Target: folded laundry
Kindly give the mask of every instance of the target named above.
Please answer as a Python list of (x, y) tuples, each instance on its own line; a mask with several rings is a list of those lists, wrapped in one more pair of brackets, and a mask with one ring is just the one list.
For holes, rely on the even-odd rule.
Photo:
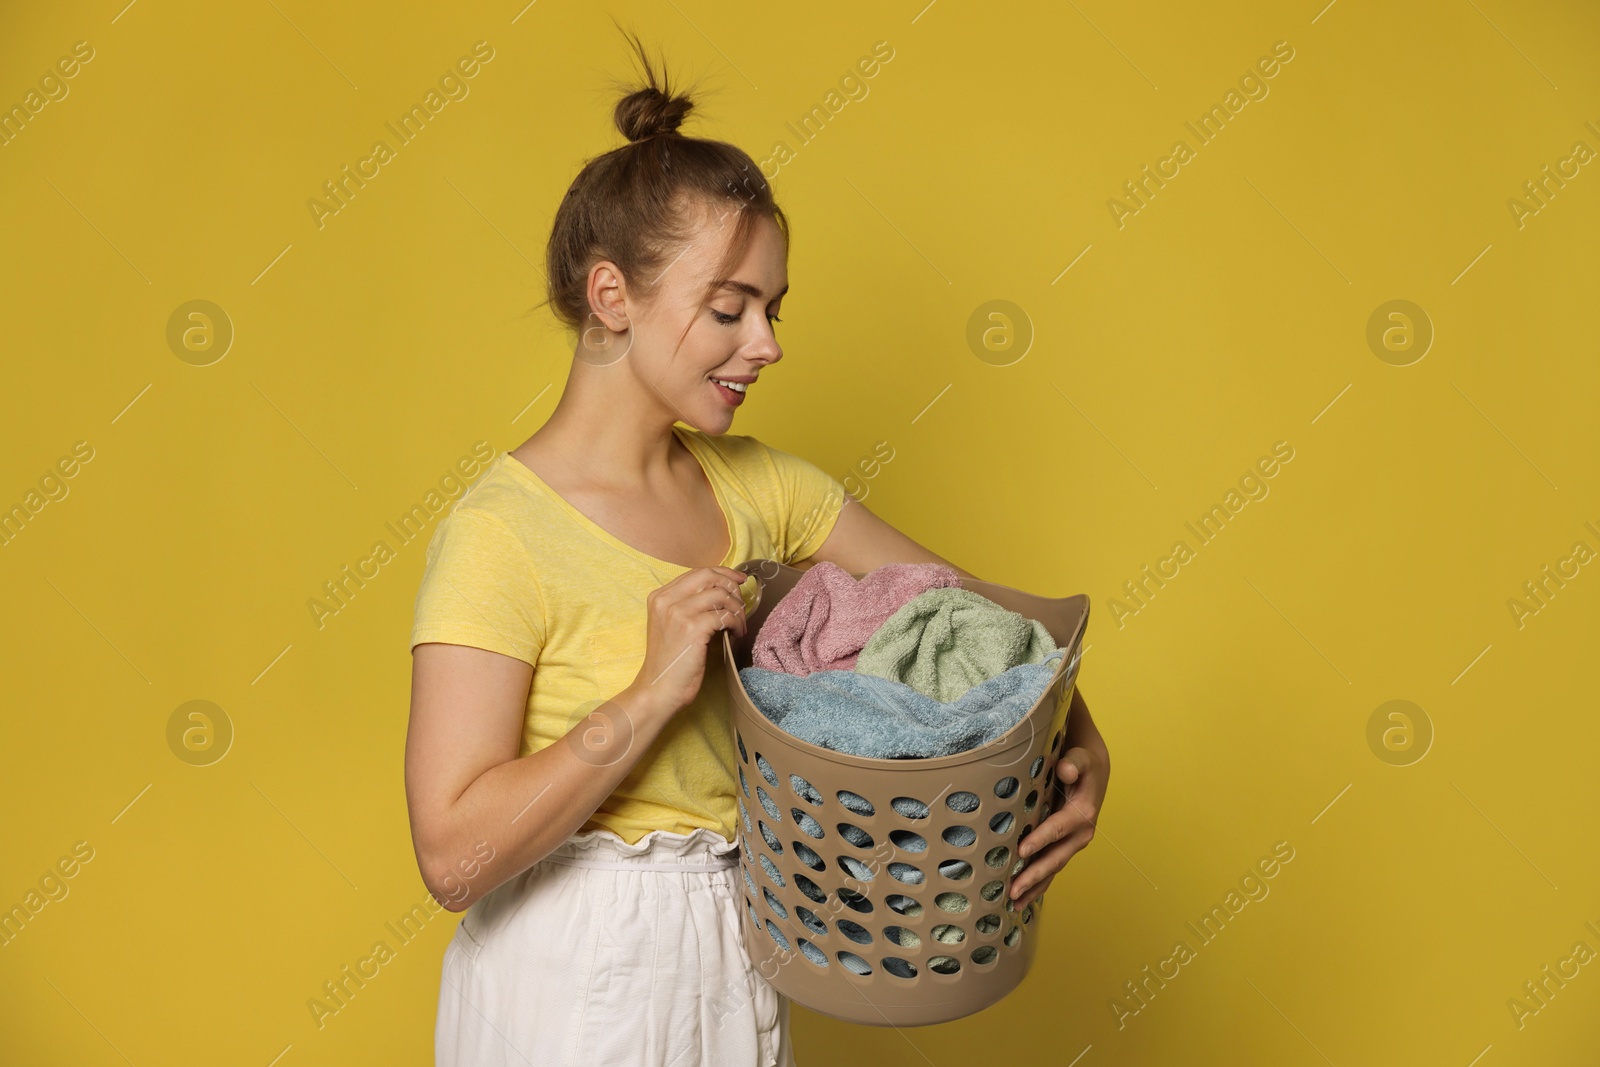
[(852, 669), (864, 644), (891, 615), (920, 594), (935, 588), (960, 588), (960, 576), (952, 567), (935, 563), (892, 563), (879, 566), (858, 580), (836, 564), (821, 561), (809, 568), (767, 616), (752, 645), (753, 666), (801, 676), (820, 670)]
[(854, 667), (858, 673), (899, 681), (938, 701), (955, 701), (973, 687), (1016, 666), (1038, 663), (1058, 646), (1043, 623), (1030, 619), (968, 589), (938, 588), (920, 594), (896, 611), (865, 643)]
[(753, 666), (740, 669), (740, 678), (754, 705), (774, 724), (791, 735), (838, 752), (877, 759), (925, 758), (967, 751), (997, 739), (1029, 713), (1049, 685), (1064, 654), (1059, 648), (1035, 663), (1020, 664), (974, 686), (952, 702), (940, 702), (900, 682), (847, 670), (815, 671), (803, 677)]

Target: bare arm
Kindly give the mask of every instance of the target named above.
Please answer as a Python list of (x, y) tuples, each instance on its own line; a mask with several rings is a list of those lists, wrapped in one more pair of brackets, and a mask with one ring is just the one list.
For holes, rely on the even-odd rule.
[(464, 911), (472, 902), (539, 861), (581, 827), (639, 760), (677, 709), (665, 707), (646, 687), (628, 686), (598, 711), (603, 717), (581, 720), (561, 743), (518, 757), (533, 667), (526, 662), (494, 652), (462, 645), (426, 642), (414, 648), (411, 707), (405, 754), (406, 791), (416, 858), (429, 892), (450, 911)]
[(650, 748), (675, 713), (694, 699), (703, 683), (708, 643), (722, 628), (744, 634), (746, 622), (738, 588), (749, 576), (727, 567), (693, 569), (652, 591), (646, 599), (646, 653), (635, 680), (571, 728), (562, 740), (519, 757), (534, 666), (514, 657), (463, 645), (427, 641), (414, 647), (411, 710), (405, 754), (405, 784), (415, 853), (426, 887), (448, 910), (459, 911), (544, 858), (586, 822)]
[(851, 573), (864, 574), (886, 563), (897, 562), (922, 563), (927, 562), (942, 563), (955, 569), (962, 577), (980, 580), (977, 576), (942, 558), (898, 530), (852, 497), (846, 496), (845, 503), (829, 536), (813, 555), (794, 565), (803, 570), (818, 562), (831, 562)]

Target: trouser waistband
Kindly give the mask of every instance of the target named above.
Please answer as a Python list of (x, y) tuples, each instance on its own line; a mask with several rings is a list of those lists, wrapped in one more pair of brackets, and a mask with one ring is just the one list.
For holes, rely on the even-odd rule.
[(725, 870), (737, 865), (737, 857), (732, 857), (723, 862), (709, 863), (665, 862), (650, 862), (644, 861), (622, 862), (604, 861), (581, 857), (561, 857), (553, 854), (545, 858), (547, 862), (567, 866), (601, 869), (644, 871), (709, 872)]
[(635, 843), (629, 844), (609, 830), (586, 831), (575, 835), (545, 857), (545, 861), (558, 865), (596, 869), (701, 873), (726, 870), (738, 864), (738, 845), (709, 830), (698, 829), (687, 835), (664, 831), (652, 831)]

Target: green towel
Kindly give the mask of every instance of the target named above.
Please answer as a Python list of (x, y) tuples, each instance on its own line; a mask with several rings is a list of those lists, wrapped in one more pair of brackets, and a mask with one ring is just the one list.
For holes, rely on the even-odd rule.
[(901, 682), (924, 695), (942, 702), (956, 701), (973, 687), (1019, 664), (1038, 663), (1059, 647), (1044, 624), (1009, 610), (971, 590), (960, 588), (935, 588), (914, 597), (894, 613), (866, 642), (854, 668), (856, 672)]

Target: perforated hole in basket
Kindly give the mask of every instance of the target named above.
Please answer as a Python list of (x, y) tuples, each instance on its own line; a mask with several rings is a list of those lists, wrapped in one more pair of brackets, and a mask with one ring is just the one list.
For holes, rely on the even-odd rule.
[(965, 940), (965, 931), (960, 927), (954, 924), (939, 924), (932, 928), (931, 935), (935, 941), (945, 944), (959, 944)]
[(947, 955), (938, 955), (930, 958), (927, 962), (928, 968), (936, 973), (949, 975), (957, 973), (960, 969), (960, 964), (955, 958)]
[(814, 870), (819, 872), (824, 870), (824, 862), (819, 854), (801, 842), (795, 841), (792, 845), (796, 857), (804, 864)]
[(916, 968), (909, 961), (896, 957), (884, 957), (881, 962), (884, 970), (890, 974), (900, 978), (914, 978), (916, 974)]
[(944, 877), (953, 881), (964, 881), (972, 876), (973, 868), (969, 862), (958, 860), (947, 860), (939, 864), (939, 873)]
[(925, 802), (909, 797), (901, 796), (894, 798), (891, 802), (892, 809), (903, 818), (914, 821), (929, 818), (929, 807)]
[(1037, 778), (1040, 774), (1045, 763), (1043, 755), (1035, 758), (1030, 769), (1030, 778)]
[(906, 884), (915, 885), (921, 885), (925, 878), (924, 873), (916, 866), (903, 862), (897, 861), (889, 864), (887, 869), (891, 877)]
[(843, 871), (850, 877), (860, 882), (867, 882), (873, 880), (874, 872), (864, 863), (855, 857), (841, 856), (836, 860)]
[(893, 911), (900, 915), (910, 918), (920, 917), (923, 911), (922, 904), (912, 897), (901, 894), (889, 894), (885, 899), (885, 904)]
[(773, 832), (769, 829), (765, 823), (758, 820), (758, 824), (760, 833), (767, 846), (776, 853), (781, 855), (784, 850), (782, 844)]
[(1010, 849), (1005, 846), (997, 846), (989, 850), (985, 855), (985, 862), (987, 866), (998, 869), (1004, 867), (1010, 859)]
[(1000, 915), (992, 913), (981, 917), (977, 920), (975, 927), (978, 933), (988, 935), (998, 932), (1001, 925)]
[(752, 897), (759, 895), (759, 891), (747, 867), (741, 865), (741, 873)]
[(797, 774), (790, 774), (789, 778), (792, 790), (803, 799), (816, 806), (821, 806), (823, 802), (821, 794), (809, 781)]
[(795, 875), (796, 887), (811, 900), (819, 904), (825, 904), (828, 898), (825, 893), (810, 879), (803, 875)]
[(958, 791), (949, 795), (946, 800), (946, 805), (953, 811), (961, 813), (970, 813), (978, 810), (981, 802), (977, 794), (967, 791)]
[(791, 815), (798, 827), (805, 833), (815, 839), (821, 839), (825, 836), (825, 832), (821, 824), (809, 814), (797, 808), (791, 809)]
[(850, 823), (840, 822), (837, 826), (838, 833), (851, 845), (860, 848), (872, 848), (874, 844), (872, 837), (865, 831)]
[(1011, 812), (1001, 812), (992, 817), (989, 823), (990, 830), (995, 833), (1003, 834), (1009, 831), (1015, 820)]
[(781, 822), (781, 813), (777, 805), (763, 787), (756, 786), (757, 798), (762, 807), (775, 822)]
[(925, 851), (927, 847), (927, 841), (921, 835), (907, 830), (892, 830), (889, 836), (891, 841), (896, 847), (906, 851), (917, 852)]
[(994, 789), (995, 795), (1002, 799), (1008, 799), (1016, 793), (1019, 783), (1017, 778), (1008, 776), (996, 782)]
[(790, 951), (790, 945), (786, 937), (770, 919), (764, 921), (764, 927), (771, 938), (779, 947), (785, 951)]
[(967, 911), (970, 905), (970, 900), (963, 894), (949, 891), (938, 894), (935, 898), (935, 905), (944, 912), (959, 913)]
[(763, 854), (758, 856), (759, 862), (765, 874), (779, 887), (784, 887), (786, 883), (781, 873), (774, 862)]
[(809, 942), (800, 938), (797, 943), (802, 954), (811, 962), (821, 967), (825, 968), (829, 965), (826, 955)]
[(977, 841), (977, 832), (970, 827), (959, 825), (953, 825), (944, 829), (941, 836), (945, 843), (955, 847), (969, 847)]
[(867, 961), (855, 953), (847, 951), (841, 951), (835, 954), (840, 963), (853, 973), (862, 976), (870, 975), (872, 970)]
[(751, 820), (742, 798), (736, 798), (738, 808), (745, 831), (748, 832), (753, 828)]
[(875, 808), (866, 798), (848, 790), (840, 790), (837, 795), (839, 802), (848, 810), (855, 814), (865, 817), (872, 817), (875, 813)]
[(971, 958), (974, 964), (981, 966), (986, 966), (994, 963), (998, 955), (997, 950), (992, 946), (981, 946), (971, 952)]
[(748, 757), (746, 748), (741, 735), (737, 730), (735, 731), (737, 746), (739, 751), (741, 762), (748, 763)]
[(852, 910), (862, 914), (869, 914), (875, 909), (871, 900), (867, 895), (848, 888), (842, 888), (837, 891), (837, 899)]
[(1008, 931), (1003, 940), (1006, 947), (1015, 947), (1020, 941), (1023, 929), (1019, 926), (1014, 926)]
[(1031, 812), (1037, 802), (1039, 794), (1036, 789), (1029, 792), (1024, 801), (1024, 812)]
[(797, 905), (795, 910), (797, 917), (803, 925), (814, 934), (818, 936), (825, 936), (828, 932), (826, 923), (812, 911), (806, 907)]
[(747, 896), (746, 901), (747, 906), (754, 928), (761, 929), (761, 920), (756, 912), (752, 901)]
[(750, 791), (742, 768), (738, 768), (738, 776), (741, 789), (745, 797), (750, 797)]
[(867, 945), (872, 943), (872, 936), (863, 926), (849, 919), (835, 919), (835, 928), (848, 939), (858, 944)]
[(994, 880), (984, 885), (980, 891), (980, 895), (985, 901), (992, 902), (998, 899), (1003, 891), (1003, 882), (999, 880)]
[(780, 918), (788, 919), (787, 910), (784, 906), (772, 893), (769, 889), (763, 888), (762, 892), (766, 903)]
[(772, 788), (777, 788), (779, 783), (777, 776), (770, 764), (761, 753), (757, 752), (755, 756), (757, 767), (762, 776)]
[(904, 949), (915, 949), (920, 947), (921, 939), (919, 935), (909, 928), (893, 925), (884, 928), (884, 937), (892, 944)]

